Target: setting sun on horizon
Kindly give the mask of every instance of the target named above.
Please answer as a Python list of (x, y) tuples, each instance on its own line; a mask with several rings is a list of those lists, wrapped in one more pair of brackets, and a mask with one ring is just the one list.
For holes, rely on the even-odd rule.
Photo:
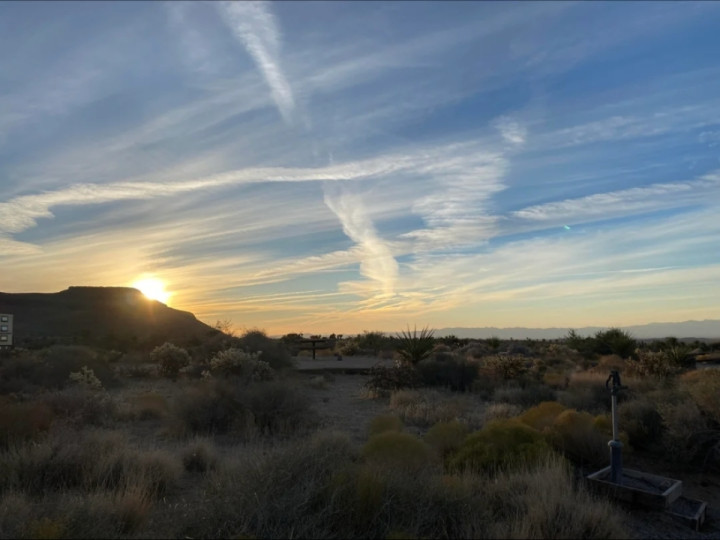
[(166, 284), (161, 280), (157, 278), (144, 278), (133, 282), (132, 287), (137, 289), (145, 296), (149, 299), (160, 301), (166, 305), (173, 294), (165, 290)]

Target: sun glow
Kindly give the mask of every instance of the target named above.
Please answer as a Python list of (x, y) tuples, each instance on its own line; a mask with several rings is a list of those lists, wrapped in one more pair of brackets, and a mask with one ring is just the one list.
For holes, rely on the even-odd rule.
[(165, 284), (162, 280), (155, 278), (146, 278), (134, 282), (132, 286), (133, 287), (139, 290), (149, 299), (159, 301), (166, 304), (172, 294), (165, 290)]

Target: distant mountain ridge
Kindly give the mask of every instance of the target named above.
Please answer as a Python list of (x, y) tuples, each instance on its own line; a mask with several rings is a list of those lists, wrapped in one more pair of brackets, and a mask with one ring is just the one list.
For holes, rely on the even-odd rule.
[(192, 313), (174, 309), (154, 300), (149, 300), (137, 289), (126, 287), (80, 287), (74, 286), (56, 293), (0, 293), (0, 313), (10, 313), (14, 315), (13, 343), (19, 347), (45, 342), (73, 343), (104, 346), (110, 348), (138, 347), (147, 348), (170, 341), (178, 345), (187, 345), (217, 333), (215, 329), (196, 319)]
[[(637, 339), (660, 339), (668, 337), (675, 337), (679, 339), (720, 339), (720, 320), (708, 320), (696, 321), (693, 320), (675, 323), (656, 323), (619, 327)], [(520, 327), (502, 328), (488, 327), (470, 328), (457, 327), (436, 329), (435, 336), (455, 335), (459, 338), (486, 339), (495, 336), (501, 339), (557, 339), (566, 336), (571, 328), (528, 328)], [(577, 327), (573, 328), (580, 336), (588, 336), (607, 329), (610, 327)]]

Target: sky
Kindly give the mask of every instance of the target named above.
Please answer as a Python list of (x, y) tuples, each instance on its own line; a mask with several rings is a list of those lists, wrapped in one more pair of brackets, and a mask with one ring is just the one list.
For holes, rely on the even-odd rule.
[(720, 318), (720, 2), (237, 2), (0, 2), (0, 290), (4, 292), (57, 292), (71, 286), (132, 286), (144, 278), (163, 282), (168, 306), (192, 312), (203, 322), (229, 321), (237, 329), (260, 328), (271, 334), (389, 332), (415, 327), (552, 327), (613, 326)]

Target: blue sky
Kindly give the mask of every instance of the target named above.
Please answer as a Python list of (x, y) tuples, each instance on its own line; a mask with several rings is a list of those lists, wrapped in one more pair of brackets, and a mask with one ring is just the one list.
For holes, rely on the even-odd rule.
[(720, 5), (713, 2), (197, 2), (0, 2), (0, 290), (6, 292), (54, 292), (72, 285), (129, 286), (148, 276), (164, 281), (171, 307), (191, 311), (204, 321), (231, 320), (237, 328), (261, 327), (271, 334), (394, 331), (407, 327), (496, 326), (562, 327), (609, 326), (720, 318)]

